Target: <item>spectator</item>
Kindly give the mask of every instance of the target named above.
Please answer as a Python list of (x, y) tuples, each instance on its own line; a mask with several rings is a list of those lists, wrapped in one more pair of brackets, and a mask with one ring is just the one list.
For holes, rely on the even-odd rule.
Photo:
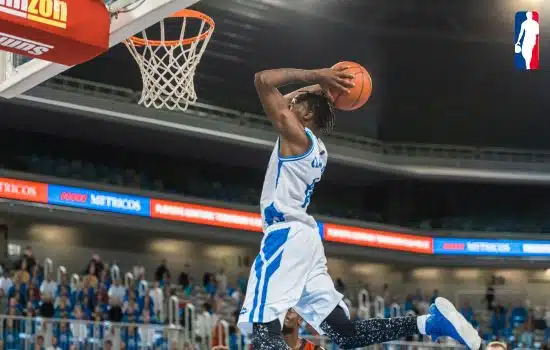
[(33, 306), (33, 307), (37, 309), (39, 307), (40, 303), (40, 294), (37, 288), (31, 288), (29, 289), (29, 293), (28, 302), (30, 302)]
[(5, 295), (8, 295), (9, 292), (11, 287), (13, 286), (13, 282), (11, 278), (10, 273), (6, 268), (3, 272), (3, 276), (1, 277), (0, 278), (0, 288), (3, 289)]
[(124, 341), (125, 347), (126, 350), (137, 350), (141, 348), (140, 346), (141, 342), (140, 337), (138, 333), (135, 326), (128, 326), (127, 331), (124, 337)]
[(39, 265), (35, 265), (31, 270), (30, 277), (30, 284), (33, 286), (39, 287), (42, 284), (43, 278)]
[(160, 262), (162, 263), (156, 269), (154, 277), (156, 281), (162, 281), (165, 277), (166, 274), (169, 280), (170, 278), (170, 272), (167, 266), (167, 262), (166, 259), (164, 259)]
[(101, 276), (102, 273), (98, 274), (96, 272), (96, 265), (94, 264), (90, 264), (88, 269), (88, 273), (83, 277), (88, 280), (88, 282), (89, 286), (95, 289), (98, 285), (98, 276)]
[(60, 296), (56, 302), (55, 307), (55, 312), (56, 318), (68, 318), (70, 315), (70, 303), (67, 297), (67, 296), (62, 295), (64, 296)]
[(36, 310), (31, 301), (27, 302), (27, 305), (24, 311), (23, 312), (23, 316), (27, 317), (31, 317), (31, 318), (36, 316)]
[(152, 300), (152, 302), (154, 309), (154, 313), (159, 320), (162, 320), (163, 310), (162, 310), (164, 303), (163, 291), (160, 287), (160, 283), (159, 281), (155, 281), (153, 287), (150, 291), (149, 294)]
[(405, 312), (411, 311), (415, 311), (414, 303), (413, 300), (413, 296), (410, 294), (408, 294), (405, 300), (404, 307)]
[(112, 283), (111, 277), (108, 272), (110, 270), (104, 269), (103, 269), (100, 274), (99, 279), (99, 284), (102, 285), (107, 290), (109, 289)]
[(113, 284), (109, 289), (108, 294), (110, 298), (117, 298), (121, 300), (125, 299), (126, 293), (126, 289), (125, 287), (121, 285), (121, 283), (120, 279), (116, 279)]
[(43, 295), (44, 294), (56, 295), (58, 287), (57, 283), (53, 278), (51, 271), (46, 278), (42, 283), (40, 286), (40, 291)]
[(342, 279), (341, 278), (337, 278), (335, 285), (336, 290), (341, 293), (344, 294), (345, 292), (345, 285)]
[(38, 350), (42, 350), (44, 347), (44, 339), (43, 335), (36, 335), (34, 344), (33, 349)]
[(149, 294), (145, 295), (139, 299), (139, 310), (143, 310), (141, 311), (147, 310), (152, 318), (154, 318), (154, 303), (152, 299)]
[(216, 293), (216, 286), (214, 276), (210, 273), (206, 273), (208, 274), (205, 274), (207, 278), (206, 283), (204, 287), (205, 292), (212, 296), (214, 296)]
[(189, 264), (185, 264), (184, 266), (184, 270), (181, 273), (179, 277), (178, 282), (182, 288), (183, 289), (185, 290), (189, 284), (190, 283), (189, 278)]
[(90, 270), (90, 265), (94, 265), (94, 271), (93, 269), (94, 274), (98, 277), (101, 275), (101, 271), (103, 271), (104, 267), (104, 265), (99, 255), (100, 254), (94, 253), (91, 259), (84, 270), (84, 275), (88, 274)]
[(135, 295), (132, 293), (129, 297), (129, 298), (128, 302), (126, 302), (123, 309), (124, 313), (124, 322), (135, 323), (137, 323), (140, 312), (139, 310), (140, 310), (135, 298)]
[(502, 331), (506, 326), (506, 317), (504, 313), (503, 312), (502, 308), (496, 307), (493, 312), (493, 315), (491, 321), (491, 328), (494, 336), (498, 337), (500, 336)]
[(494, 285), (496, 281), (496, 277), (492, 276), (490, 282), (487, 287), (485, 296), (487, 309), (488, 310), (490, 311), (494, 309), (495, 293)]
[(121, 307), (122, 301), (122, 299), (116, 295), (114, 295), (109, 299), (110, 303), (110, 307), (108, 313), (108, 317), (111, 322), (121, 322), (123, 318), (123, 312)]
[(26, 301), (27, 289), (26, 285), (21, 282), (21, 276), (20, 274), (15, 276), (15, 282), (8, 292), (8, 297), (11, 298), (15, 298), (19, 301), (23, 303)]
[(534, 325), (533, 321), (530, 317), (528, 321), (524, 323), (523, 328), (523, 332), (520, 337), (519, 339), (522, 348), (530, 349), (534, 348)]
[(216, 278), (217, 292), (218, 290), (219, 295), (225, 295), (227, 290), (227, 276), (223, 268), (221, 268), (215, 278)]
[(52, 318), (54, 315), (54, 305), (52, 301), (52, 295), (50, 294), (44, 294), (42, 297), (42, 302), (40, 306), (40, 316), (41, 316), (45, 318)]
[(71, 322), (70, 325), (71, 333), (73, 337), (73, 341), (80, 345), (78, 348), (84, 345), (85, 342), (88, 335), (88, 331), (86, 323), (78, 322), (84, 320), (84, 314), (80, 306), (76, 305), (74, 309), (73, 315), (75, 322)]
[(138, 328), (139, 335), (143, 345), (148, 347), (154, 345), (155, 332), (155, 328), (150, 325), (151, 320), (151, 316), (147, 310), (143, 310), (142, 314), (141, 319), (143, 325)]
[(242, 295), (245, 295), (246, 293), (247, 285), (248, 281), (246, 277), (242, 274), (239, 274), (238, 281), (237, 279), (238, 288), (239, 288)]
[(438, 296), (439, 298), (439, 293), (438, 289), (434, 289), (432, 296), (430, 299), (430, 304), (436, 303), (435, 302), (435, 300)]
[(51, 339), (51, 345), (46, 348), (46, 350), (62, 350), (62, 349), (59, 345), (58, 338), (54, 336)]
[(36, 260), (33, 254), (32, 248), (30, 246), (26, 246), (24, 250), (22, 258), (20, 259), (16, 265), (16, 269), (19, 270), (26, 270), (30, 275), (30, 273), (35, 265), (37, 265)]
[(9, 317), (6, 321), (6, 325), (3, 331), (4, 349), (16, 349), (20, 348), (19, 340), (20, 341), (18, 328), (15, 325), (15, 320)]
[(389, 286), (386, 282), (383, 286), (382, 295), (382, 296), (387, 304), (390, 300), (390, 297)]
[(27, 260), (23, 259), (21, 262), (21, 268), (17, 271), (15, 273), (15, 278), (21, 281), (21, 283), (28, 285), (28, 284), (30, 280), (30, 274), (27, 268)]
[(474, 314), (473, 309), (470, 305), (468, 300), (466, 300), (460, 310), (460, 313), (463, 315), (465, 319), (471, 323), (472, 322), (474, 318)]

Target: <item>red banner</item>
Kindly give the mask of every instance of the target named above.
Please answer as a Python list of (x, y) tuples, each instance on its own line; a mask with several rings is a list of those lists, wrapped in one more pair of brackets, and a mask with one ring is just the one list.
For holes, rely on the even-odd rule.
[(433, 254), (433, 240), (431, 237), (417, 236), (376, 230), (330, 224), (324, 223), (324, 239), (327, 241), (366, 246), (370, 247), (404, 251), (408, 252), (429, 254)]
[(179, 202), (167, 201), (155, 199), (151, 199), (150, 208), (150, 216), (154, 218), (179, 221), (214, 226), (260, 232), (262, 232), (262, 227), (261, 218), (259, 214), (235, 210), (225, 209), (208, 206)]
[(0, 197), (4, 198), (27, 201), (46, 203), (48, 202), (48, 185), (43, 183), (34, 182), (4, 178), (0, 178)]
[(93, 0), (9, 0), (0, 2), (0, 49), (18, 54), (71, 66), (87, 61), (104, 52), (109, 48), (110, 22), (110, 16), (103, 1)]

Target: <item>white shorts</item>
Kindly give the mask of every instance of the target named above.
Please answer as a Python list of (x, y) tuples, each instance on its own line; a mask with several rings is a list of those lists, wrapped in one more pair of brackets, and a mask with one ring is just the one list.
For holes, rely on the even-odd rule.
[(246, 296), (239, 317), (238, 326), (244, 334), (251, 334), (253, 323), (267, 323), (278, 318), (282, 325), (288, 309), (293, 308), (319, 333), (323, 334), (320, 325), (339, 303), (349, 316), (348, 308), (343, 301), (343, 295), (336, 290), (333, 282), (327, 271), (324, 249), (318, 229), (304, 224), (296, 223), (279, 223), (268, 228), (261, 243), (261, 249), (252, 266), (247, 288)]

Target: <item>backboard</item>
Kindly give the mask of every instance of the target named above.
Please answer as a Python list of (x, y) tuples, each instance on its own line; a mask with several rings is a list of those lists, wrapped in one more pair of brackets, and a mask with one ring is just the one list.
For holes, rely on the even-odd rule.
[[(0, 97), (9, 98), (15, 97), (23, 93), (45, 81), (69, 69), (70, 66), (54, 63), (42, 60), (36, 58), (32, 59), (2, 51), (0, 51)], [(112, 47), (142, 30), (151, 26), (161, 20), (180, 10), (184, 9), (196, 3), (201, 0), (144, 0), (139, 5), (134, 7), (129, 12), (122, 12), (112, 18), (110, 29), (110, 34), (109, 47)], [(126, 0), (118, 0), (122, 2), (131, 2)]]

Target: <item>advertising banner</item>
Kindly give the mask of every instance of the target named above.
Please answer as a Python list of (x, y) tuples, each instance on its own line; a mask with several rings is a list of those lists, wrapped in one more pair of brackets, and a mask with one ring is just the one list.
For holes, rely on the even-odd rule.
[(48, 185), (43, 183), (34, 182), (7, 178), (0, 178), (0, 197), (5, 198), (25, 201), (47, 203), (48, 201)]
[[(262, 232), (261, 216), (257, 213), (182, 202), (164, 200), (131, 195), (35, 182), (8, 178), (0, 178), (0, 198), (42, 203), (146, 217), (157, 219), (183, 222), (257, 232)], [(376, 229), (364, 228), (340, 225), (323, 222), (317, 222), (322, 239), (327, 241), (383, 249), (425, 254), (452, 255), (502, 256), (532, 257), (541, 256), (550, 257), (550, 241), (540, 241), (446, 238), (437, 238)]]
[(150, 216), (154, 218), (179, 221), (191, 223), (246, 230), (251, 231), (262, 232), (262, 227), (261, 218), (259, 214), (242, 211), (226, 209), (208, 206), (179, 202), (151, 199), (151, 209)]
[(534, 241), (512, 240), (454, 239), (452, 238), (434, 238), (434, 253), (444, 255), (467, 255), (490, 256), (550, 256), (550, 241)]
[(150, 200), (147, 198), (122, 194), (90, 190), (73, 187), (54, 185), (49, 185), (48, 192), (48, 203), (58, 205), (74, 207), (125, 214), (144, 216), (148, 217), (150, 212), (149, 206)]
[(366, 246), (376, 248), (390, 249), (416, 253), (433, 254), (433, 240), (431, 237), (419, 236), (369, 229), (324, 223), (324, 239), (327, 241)]

